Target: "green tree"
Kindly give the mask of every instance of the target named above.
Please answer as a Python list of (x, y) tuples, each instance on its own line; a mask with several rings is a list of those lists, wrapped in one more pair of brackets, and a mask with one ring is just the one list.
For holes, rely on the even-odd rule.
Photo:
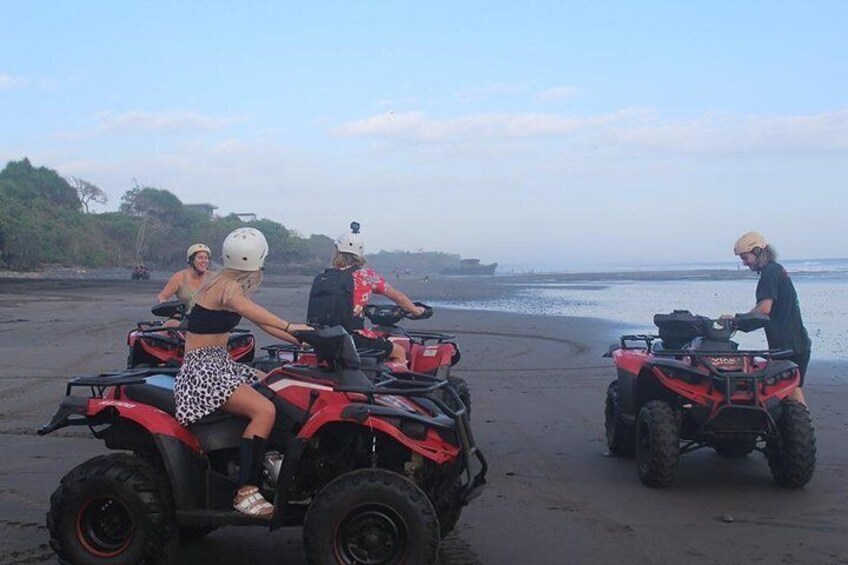
[(69, 177), (69, 184), (74, 188), (86, 214), (90, 213), (89, 204), (94, 203), (104, 205), (108, 201), (106, 194), (97, 186), (89, 182), (77, 177)]
[(20, 161), (10, 161), (0, 174), (1, 190), (11, 197), (21, 201), (43, 200), (50, 205), (60, 208), (76, 211), (80, 209), (81, 203), (74, 189), (56, 172), (44, 167), (34, 168), (28, 159), (24, 158)]

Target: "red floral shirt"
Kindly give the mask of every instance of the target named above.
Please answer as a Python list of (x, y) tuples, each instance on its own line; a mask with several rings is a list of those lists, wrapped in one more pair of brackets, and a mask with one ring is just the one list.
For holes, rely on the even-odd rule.
[[(354, 316), (362, 317), (364, 307), (367, 306), (373, 293), (384, 294), (385, 290), (390, 287), (386, 282), (384, 277), (369, 267), (364, 267), (353, 271), (354, 288), (353, 299)], [(362, 330), (357, 330), (362, 336), (373, 338), (379, 335), (368, 329)]]

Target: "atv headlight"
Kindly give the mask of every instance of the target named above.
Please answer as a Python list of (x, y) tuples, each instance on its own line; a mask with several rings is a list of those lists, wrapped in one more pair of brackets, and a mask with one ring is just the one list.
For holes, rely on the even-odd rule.
[(789, 369), (776, 374), (765, 378), (764, 383), (768, 386), (772, 386), (776, 385), (779, 381), (791, 380), (795, 377), (796, 373), (796, 369)]

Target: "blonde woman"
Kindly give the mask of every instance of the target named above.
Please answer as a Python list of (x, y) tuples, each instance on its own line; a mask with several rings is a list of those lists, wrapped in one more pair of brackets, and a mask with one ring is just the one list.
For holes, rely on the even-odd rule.
[(236, 363), (229, 357), (226, 347), (230, 331), (245, 317), (274, 337), (293, 343), (299, 343), (291, 332), (310, 330), (309, 326), (285, 321), (254, 302), (251, 297), (261, 283), (263, 266), (268, 253), (267, 241), (262, 233), (252, 228), (239, 228), (228, 235), (223, 244), (223, 270), (199, 290), (188, 322), (184, 361), (175, 381), (174, 390), (177, 420), (186, 426), (219, 409), (250, 420), (243, 433), (240, 448), (239, 486), (233, 503), (236, 510), (249, 515), (271, 518), (274, 509), (259, 492), (258, 486), (266, 442), (275, 421), (275, 408), (271, 401), (259, 394), (251, 385), (265, 375), (248, 365)]

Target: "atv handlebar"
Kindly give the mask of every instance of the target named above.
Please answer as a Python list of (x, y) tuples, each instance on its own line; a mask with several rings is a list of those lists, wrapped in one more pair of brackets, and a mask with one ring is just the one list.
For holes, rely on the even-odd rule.
[(154, 305), (151, 309), (151, 311), (154, 316), (166, 318), (175, 318), (177, 317), (181, 319), (185, 317), (185, 306), (180, 300), (170, 300)]
[(714, 319), (699, 315), (694, 315), (687, 310), (676, 310), (669, 314), (655, 314), (654, 323), (659, 329), (659, 336), (665, 341), (683, 344), (700, 337), (715, 341), (729, 341), (734, 332), (738, 330), (746, 333), (764, 327), (769, 321), (769, 316), (758, 313), (751, 313), (737, 314), (731, 318), (722, 318)]
[(765, 327), (771, 319), (768, 315), (759, 313), (738, 313), (731, 319), (731, 324), (738, 330), (747, 333)]
[(399, 306), (394, 304), (390, 305), (379, 304), (371, 305), (367, 305), (363, 310), (364, 315), (375, 325), (395, 325), (403, 319), (418, 320), (432, 318), (433, 312), (432, 307), (420, 302), (413, 302), (414, 305), (424, 309), (423, 314), (417, 315), (408, 312)]

